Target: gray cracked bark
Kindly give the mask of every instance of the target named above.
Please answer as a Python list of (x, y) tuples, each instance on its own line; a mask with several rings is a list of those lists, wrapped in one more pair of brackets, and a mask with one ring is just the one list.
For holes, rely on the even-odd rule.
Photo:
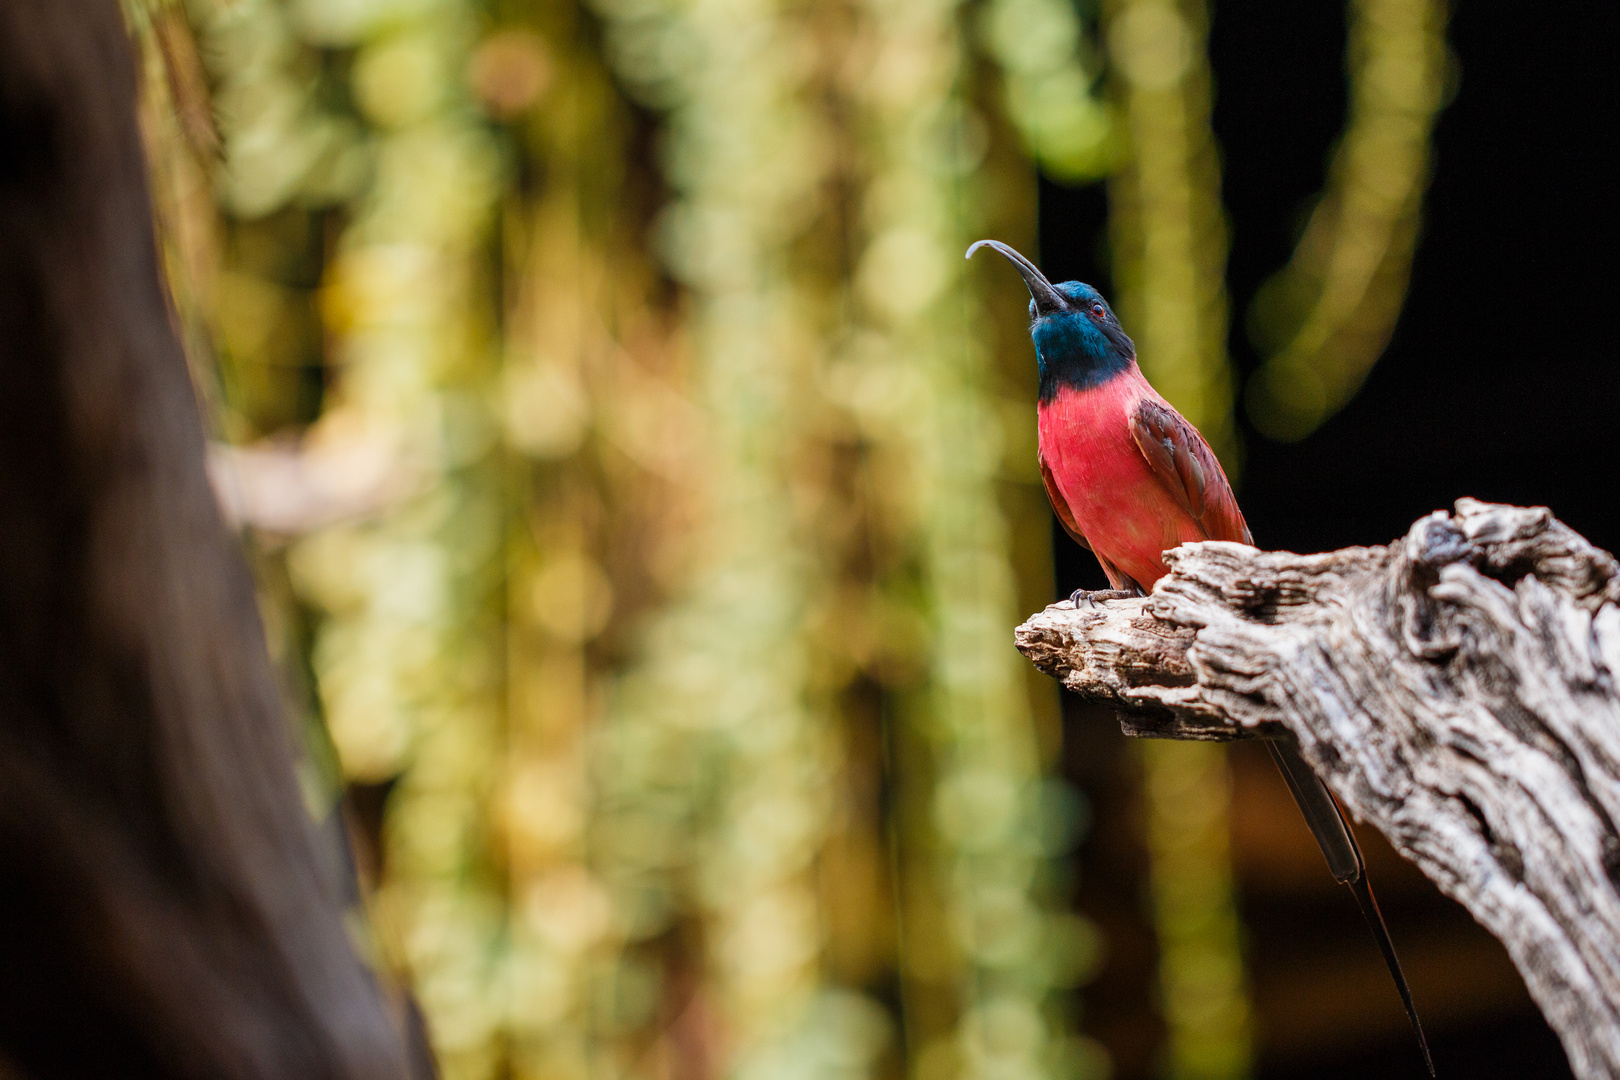
[(1087, 700), (1116, 705), (1127, 733), (1139, 736), (1225, 740), (1293, 734), (1307, 759), (1356, 817), (1373, 825), (1504, 944), (1581, 1078), (1620, 1077), (1620, 725), (1620, 564), (1543, 510), (1465, 501), (1417, 521), (1404, 538), (1389, 545), (1302, 556), (1218, 542), (1188, 545), (1166, 555), (1172, 571), (1148, 598), (1104, 602), (1090, 608), (1055, 604), (1017, 628), (1017, 646), (1041, 669)]

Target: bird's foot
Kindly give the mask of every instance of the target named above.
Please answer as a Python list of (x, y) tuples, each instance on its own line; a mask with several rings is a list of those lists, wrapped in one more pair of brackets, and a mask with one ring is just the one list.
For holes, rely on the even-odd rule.
[(1096, 608), (1100, 602), (1135, 597), (1136, 593), (1126, 590), (1094, 590), (1076, 589), (1069, 599), (1071, 603), (1076, 609), (1089, 608)]

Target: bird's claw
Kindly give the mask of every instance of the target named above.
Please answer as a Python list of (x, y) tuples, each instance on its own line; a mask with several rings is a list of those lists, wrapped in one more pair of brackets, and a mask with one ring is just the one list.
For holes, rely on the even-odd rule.
[(1094, 609), (1098, 607), (1100, 601), (1106, 601), (1130, 598), (1137, 594), (1129, 591), (1109, 589), (1105, 590), (1096, 590), (1076, 589), (1069, 599), (1072, 605), (1077, 609)]

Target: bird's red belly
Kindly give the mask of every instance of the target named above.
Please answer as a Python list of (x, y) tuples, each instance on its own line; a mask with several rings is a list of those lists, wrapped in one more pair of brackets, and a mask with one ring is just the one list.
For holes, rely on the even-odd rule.
[(1107, 385), (1087, 391), (1067, 391), (1040, 410), (1040, 451), (1076, 523), (1100, 559), (1107, 561), (1147, 589), (1167, 572), (1161, 553), (1184, 542), (1205, 539), (1202, 528), (1154, 475), (1130, 434), (1128, 418), (1139, 393), (1135, 387)]

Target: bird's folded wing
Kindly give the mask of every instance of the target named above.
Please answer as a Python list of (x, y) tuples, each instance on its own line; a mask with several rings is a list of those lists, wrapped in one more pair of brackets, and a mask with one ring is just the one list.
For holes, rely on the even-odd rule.
[(1175, 411), (1160, 401), (1144, 398), (1138, 402), (1129, 422), (1132, 437), (1157, 478), (1200, 525), (1208, 538), (1252, 543), (1252, 538), (1217, 459), (1199, 432)]
[(1043, 455), (1037, 454), (1043, 484), (1050, 503), (1064, 529), (1070, 537), (1087, 550), (1091, 550), (1091, 546), (1080, 531), (1047, 463)]

